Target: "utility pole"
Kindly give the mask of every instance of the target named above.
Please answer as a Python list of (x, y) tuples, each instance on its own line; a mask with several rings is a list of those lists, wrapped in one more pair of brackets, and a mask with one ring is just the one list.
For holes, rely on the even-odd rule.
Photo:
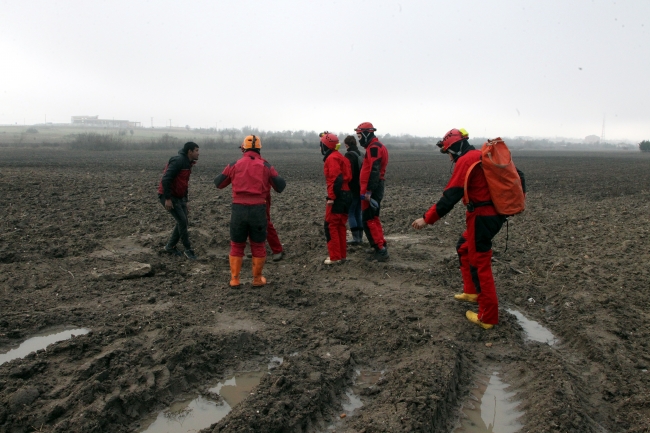
[(603, 119), (602, 130), (601, 134), (601, 138), (600, 140), (602, 144), (605, 140), (605, 114), (604, 112)]
[(153, 130), (153, 117), (151, 117), (151, 127)]

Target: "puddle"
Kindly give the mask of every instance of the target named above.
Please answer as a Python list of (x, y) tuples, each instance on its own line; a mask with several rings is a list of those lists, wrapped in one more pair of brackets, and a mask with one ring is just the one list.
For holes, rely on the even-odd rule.
[[(21, 343), (17, 348), (8, 350), (0, 354), (0, 365), (15, 359), (22, 358), (29, 354), (38, 350), (45, 349), (48, 345), (71, 338), (72, 335), (80, 335), (87, 334), (91, 330), (83, 328), (63, 327), (55, 327), (43, 330)], [(4, 350), (0, 348), (0, 352)]]
[(516, 316), (519, 323), (525, 331), (527, 339), (547, 344), (551, 346), (557, 343), (557, 338), (546, 328), (536, 321), (527, 319), (519, 310), (507, 309), (508, 312)]
[[(201, 396), (172, 404), (169, 408), (159, 413), (155, 419), (137, 431), (144, 433), (183, 433), (194, 432), (206, 428), (222, 419), (230, 412), (233, 407), (248, 397), (264, 376), (270, 372), (264, 371), (253, 371), (249, 372), (240, 372), (211, 388), (209, 392), (220, 395), (223, 401), (218, 403)], [(282, 364), (283, 359), (279, 357), (272, 357), (267, 366), (269, 371), (276, 368)]]
[(341, 406), (344, 411), (340, 414), (345, 414), (344, 418), (337, 417), (334, 421), (328, 424), (325, 431), (330, 432), (341, 428), (347, 418), (355, 415), (355, 412), (363, 406), (363, 402), (359, 395), (363, 389), (373, 387), (381, 377), (384, 371), (355, 370), (355, 375), (352, 386), (346, 390), (344, 396), (341, 401)]
[(469, 401), (464, 404), (462, 410), (465, 416), (460, 421), (460, 426), (453, 430), (454, 433), (490, 433), (494, 432), (505, 433), (514, 433), (519, 431), (522, 426), (517, 419), (524, 414), (516, 409), (519, 402), (513, 399), (516, 393), (504, 391), (509, 385), (501, 381), (496, 371), (490, 377), (484, 376), (477, 381), (478, 386), (471, 391)]

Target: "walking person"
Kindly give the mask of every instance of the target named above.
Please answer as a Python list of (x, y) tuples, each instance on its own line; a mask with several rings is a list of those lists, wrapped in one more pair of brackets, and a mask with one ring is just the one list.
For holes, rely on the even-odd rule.
[(362, 166), (363, 158), (360, 151), (357, 146), (357, 142), (354, 136), (350, 135), (345, 138), (344, 142), (346, 149), (345, 157), (350, 161), (352, 176), (349, 186), (352, 196), (352, 200), (348, 214), (348, 222), (352, 235), (352, 239), (346, 242), (348, 246), (357, 246), (361, 244), (363, 240), (363, 222), (361, 216), (360, 184), (359, 179), (360, 171)]
[[(485, 329), (490, 329), (499, 322), (498, 301), (491, 265), (492, 251), (492, 240), (501, 228), (507, 217), (498, 214), (492, 202), (485, 174), (481, 165), (476, 163), (481, 161), (482, 153), (469, 144), (467, 133), (462, 130), (451, 129), (438, 144), (441, 152), (449, 155), (450, 159), (455, 166), (452, 175), (439, 200), (423, 216), (412, 223), (412, 227), (419, 230), (429, 224), (433, 224), (445, 215), (462, 199), (466, 208), (466, 229), (456, 244), (463, 284), (463, 294), (453, 295), (456, 300), (474, 303), (478, 303), (478, 314), (467, 310), (466, 315), (467, 319)], [(518, 172), (523, 186), (523, 173)], [(467, 185), (467, 194), (465, 198), (465, 185)]]
[(379, 217), (381, 204), (384, 194), (385, 173), (388, 162), (388, 152), (386, 146), (380, 142), (374, 133), (377, 129), (369, 122), (363, 122), (355, 129), (360, 145), (366, 150), (360, 173), (360, 196), (362, 200), (361, 207), (363, 225), (364, 231), (373, 249), (373, 254), (368, 260), (387, 261), (389, 257), (382, 225)]
[[(199, 157), (199, 146), (193, 142), (186, 142), (176, 156), (171, 157), (165, 167), (158, 188), (159, 201), (175, 220), (176, 224), (170, 238), (164, 248), (165, 252), (177, 256), (185, 255), (189, 260), (197, 260), (191, 245), (188, 232), (188, 188), (191, 171)], [(184, 252), (180, 252), (176, 246), (179, 241), (184, 245)]]
[(263, 286), (267, 283), (262, 273), (266, 258), (266, 246), (268, 221), (267, 216), (267, 205), (266, 201), (272, 187), (276, 192), (282, 192), (286, 186), (286, 182), (268, 162), (262, 158), (260, 153), (262, 146), (261, 139), (254, 135), (249, 135), (244, 140), (241, 147), (243, 154), (241, 158), (225, 167), (222, 173), (215, 178), (214, 182), (217, 188), (222, 189), (232, 184), (232, 202), (230, 227), (231, 245), (229, 257), (231, 274), (230, 287), (240, 287), (240, 275), (246, 242), (249, 238), (252, 257), (253, 286)]
[(324, 163), (324, 172), (327, 188), (326, 209), (324, 227), (329, 255), (323, 264), (330, 265), (339, 264), (347, 259), (346, 226), (350, 204), (352, 198), (349, 186), (352, 175), (349, 161), (339, 151), (340, 144), (337, 136), (333, 133), (325, 132), (320, 135), (320, 148)]

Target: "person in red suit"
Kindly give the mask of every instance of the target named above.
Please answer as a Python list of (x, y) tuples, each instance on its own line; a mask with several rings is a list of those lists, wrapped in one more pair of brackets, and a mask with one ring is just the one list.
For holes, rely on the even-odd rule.
[[(455, 295), (456, 300), (474, 303), (478, 303), (478, 314), (468, 310), (466, 314), (467, 319), (485, 329), (490, 329), (499, 322), (498, 301), (491, 265), (492, 251), (492, 239), (498, 233), (506, 219), (506, 216), (499, 215), (492, 204), (487, 182), (480, 163), (471, 172), (467, 185), (469, 202), (463, 204), (467, 207), (466, 216), (466, 229), (458, 241), (456, 248), (458, 253), (463, 284), (463, 293)], [(451, 177), (443, 192), (442, 196), (423, 216), (412, 223), (413, 228), (420, 229), (429, 224), (433, 224), (449, 212), (464, 196), (464, 187), (468, 170), (473, 163), (481, 160), (481, 152), (469, 144), (467, 133), (457, 129), (451, 129), (438, 144), (442, 153), (448, 154), (455, 166)]]
[(278, 192), (282, 192), (286, 186), (286, 182), (268, 162), (261, 157), (260, 153), (262, 146), (261, 139), (253, 134), (245, 138), (242, 144), (243, 155), (240, 159), (228, 165), (214, 181), (217, 188), (222, 189), (232, 184), (232, 202), (230, 228), (231, 244), (229, 257), (231, 273), (230, 287), (236, 287), (240, 286), (240, 274), (246, 241), (250, 239), (253, 267), (253, 286), (264, 286), (267, 281), (262, 275), (263, 268), (266, 260), (267, 218), (267, 205), (266, 200), (272, 188)]
[(324, 227), (329, 256), (323, 263), (329, 265), (338, 264), (346, 260), (347, 254), (346, 229), (349, 207), (352, 200), (349, 184), (352, 178), (350, 163), (339, 151), (340, 144), (337, 136), (333, 133), (325, 132), (320, 135), (320, 147), (324, 162), (324, 173), (327, 187), (326, 208)]
[(388, 162), (388, 151), (385, 145), (378, 140), (374, 133), (377, 129), (369, 122), (362, 122), (355, 130), (361, 146), (366, 150), (359, 177), (360, 189), (362, 218), (364, 231), (373, 249), (373, 255), (368, 259), (383, 262), (389, 259), (382, 225), (379, 216), (381, 204), (384, 194), (385, 175)]

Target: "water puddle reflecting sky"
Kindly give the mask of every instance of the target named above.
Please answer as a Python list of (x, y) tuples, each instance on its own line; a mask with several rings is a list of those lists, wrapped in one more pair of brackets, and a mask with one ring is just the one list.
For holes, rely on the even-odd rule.
[(495, 371), (491, 376), (481, 377), (477, 382), (478, 386), (471, 391), (469, 400), (463, 406), (463, 412), (465, 416), (461, 419), (460, 426), (454, 430), (454, 433), (514, 433), (519, 431), (522, 426), (517, 419), (524, 414), (516, 409), (520, 401), (514, 400), (516, 392), (509, 392), (505, 390), (509, 385), (501, 381), (498, 375)]
[[(206, 428), (222, 419), (238, 404), (248, 397), (264, 376), (269, 373), (265, 371), (253, 371), (249, 372), (240, 372), (209, 389), (210, 392), (220, 395), (224, 401), (217, 403), (202, 396), (177, 402), (173, 404), (167, 409), (160, 412), (155, 419), (144, 422), (144, 426), (136, 431), (144, 433), (185, 433), (194, 432)], [(281, 365), (284, 359), (278, 357), (272, 357), (267, 366), (269, 371)]]
[(538, 322), (527, 318), (519, 311), (511, 309), (507, 309), (507, 311), (515, 316), (525, 332), (528, 339), (539, 342), (549, 344), (547, 345), (552, 346), (557, 343), (557, 338), (546, 328)]
[[(0, 355), (0, 365), (15, 359), (22, 358), (29, 354), (38, 350), (44, 349), (51, 344), (71, 338), (71, 337), (86, 334), (91, 331), (85, 328), (63, 327), (52, 327), (44, 330), (27, 339), (16, 348), (8, 350), (6, 349)], [(0, 353), (3, 351), (0, 347)]]

